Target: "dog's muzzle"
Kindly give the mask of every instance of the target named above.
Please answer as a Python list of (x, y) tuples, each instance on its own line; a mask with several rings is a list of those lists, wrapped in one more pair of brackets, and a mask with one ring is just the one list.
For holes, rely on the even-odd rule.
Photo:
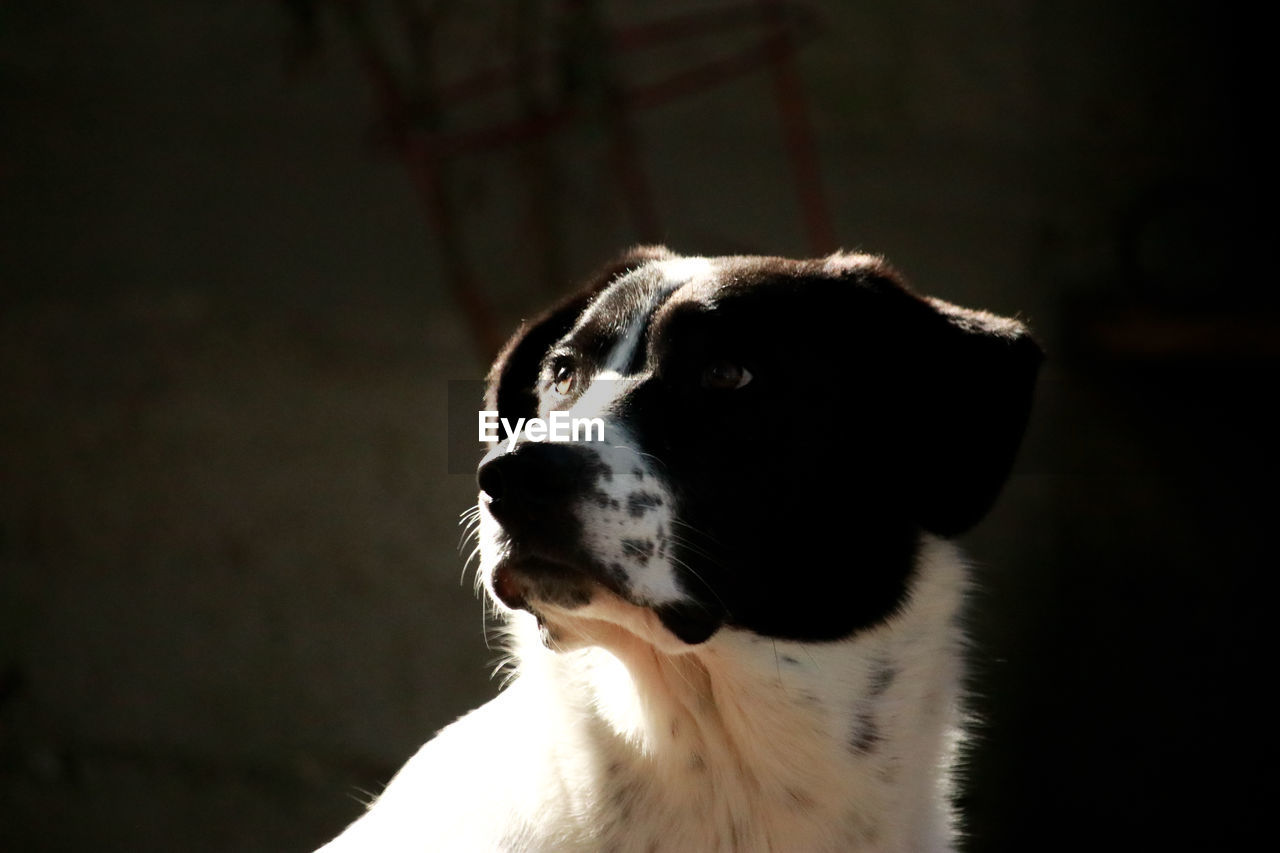
[(502, 603), (514, 609), (531, 609), (532, 602), (539, 601), (564, 607), (580, 606), (590, 601), (593, 582), (612, 588), (611, 578), (597, 568), (582, 546), (582, 523), (574, 509), (593, 481), (599, 465), (584, 448), (563, 444), (524, 442), (507, 452), (494, 453), (482, 462), (477, 473), (477, 482), (487, 501), (488, 511), (501, 527), (507, 539), (508, 550), (505, 557), (495, 566), (491, 580), (494, 593)]
[[(610, 504), (614, 514), (630, 515), (630, 509), (601, 490), (601, 483), (614, 476), (593, 450), (576, 444), (523, 442), (507, 453), (496, 448), (479, 466), (477, 479), (487, 511), (502, 529), (504, 551), (491, 570), (490, 583), (494, 596), (508, 608), (528, 610), (541, 618), (540, 605), (571, 609), (588, 604), (601, 587), (624, 600), (652, 610), (673, 634), (691, 646), (705, 641), (720, 627), (726, 614), (716, 601), (701, 601), (688, 596), (658, 602), (641, 600), (633, 593), (633, 582), (619, 561), (609, 558), (603, 561), (585, 546), (583, 511), (587, 504)], [(643, 514), (643, 502), (634, 509)]]

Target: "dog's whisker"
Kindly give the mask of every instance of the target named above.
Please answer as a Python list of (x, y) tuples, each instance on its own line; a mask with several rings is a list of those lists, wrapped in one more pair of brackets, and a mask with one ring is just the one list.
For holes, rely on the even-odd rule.
[[(482, 546), (478, 541), (465, 560), (459, 580), (460, 587), (465, 581), (467, 573), (472, 561), (478, 557), (481, 551)], [(483, 580), (478, 570), (474, 577), (473, 584), (474, 590), (478, 593), (481, 589), (483, 584)]]
[(465, 546), (468, 539), (478, 535), (480, 522), (480, 512), (479, 503), (463, 512), (459, 524), (462, 528), (458, 544), (457, 549), (460, 553)]
[(514, 637), (508, 632), (503, 632), (499, 649), (501, 653), (495, 660), (496, 665), (491, 673), (490, 678), (498, 678), (499, 689), (504, 691), (518, 675), (519, 660), (514, 648)]
[[(725, 611), (728, 611), (728, 606), (712, 586), (708, 583), (704, 577), (687, 563), (674, 556), (669, 554), (668, 559), (675, 564), (683, 568), (702, 584), (703, 587), (713, 595)], [(700, 602), (698, 602), (704, 611), (711, 613), (710, 609)]]
[(677, 517), (671, 517), (672, 523), (688, 529), (691, 533), (701, 537), (717, 545), (720, 544), (719, 540), (714, 536), (692, 525)]
[(357, 802), (363, 807), (367, 809), (377, 800), (379, 795), (359, 786), (352, 786), (351, 790), (347, 792), (349, 798)]
[(500, 688), (505, 688), (509, 680), (509, 669), (511, 664), (511, 660), (509, 654), (503, 653), (489, 661), (490, 670), (489, 679), (499, 679)]
[(670, 535), (673, 541), (692, 553), (704, 559), (709, 563), (718, 568), (724, 567), (721, 561), (712, 553), (691, 542), (677, 534), (671, 533)]
[(486, 649), (492, 652), (493, 648), (490, 641), (490, 635), (489, 631), (488, 620), (490, 605), (488, 601), (483, 601), (481, 609), (482, 625), (482, 635), (484, 639)]
[(479, 532), (478, 528), (463, 532), (459, 539), (456, 551), (457, 550), (461, 554), (469, 540), (474, 540), (478, 542)]
[(629, 453), (638, 457), (652, 461), (665, 470), (667, 466), (664, 460), (653, 454), (639, 449), (635, 447), (624, 445), (610, 445), (613, 449)]

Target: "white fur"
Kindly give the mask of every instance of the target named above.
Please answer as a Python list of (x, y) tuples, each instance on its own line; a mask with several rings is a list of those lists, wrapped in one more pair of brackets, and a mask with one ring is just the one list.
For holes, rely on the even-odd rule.
[[(532, 616), (513, 613), (510, 624), (517, 678), (499, 697), (445, 729), (409, 761), (363, 818), (323, 850), (327, 853), (350, 851), (558, 851), (681, 851), (942, 851), (950, 849), (946, 767), (950, 757), (962, 638), (954, 622), (963, 595), (965, 570), (953, 545), (930, 537), (923, 548), (908, 602), (901, 612), (874, 629), (835, 643), (788, 643), (724, 628), (703, 645), (687, 647), (667, 633), (652, 613), (602, 591), (583, 609), (545, 614), (568, 652), (544, 649)], [(868, 718), (879, 732), (875, 748), (860, 756), (849, 745)]]

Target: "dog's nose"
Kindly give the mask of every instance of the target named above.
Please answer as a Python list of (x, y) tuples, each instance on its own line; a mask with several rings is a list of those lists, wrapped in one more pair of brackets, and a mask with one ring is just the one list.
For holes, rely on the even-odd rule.
[(511, 451), (483, 461), (477, 472), (477, 485), (490, 499), (489, 510), (496, 519), (505, 525), (536, 520), (547, 515), (568, 511), (568, 500), (582, 489), (588, 461), (580, 450), (563, 444), (524, 442)]

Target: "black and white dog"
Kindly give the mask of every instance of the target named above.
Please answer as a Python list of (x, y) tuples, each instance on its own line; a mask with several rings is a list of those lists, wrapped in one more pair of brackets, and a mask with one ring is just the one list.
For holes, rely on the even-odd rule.
[(649, 247), (635, 251), (584, 289), (514, 335), (490, 371), (487, 405), (511, 425), (558, 411), (602, 420), (604, 440), (557, 443), (521, 433), (497, 445), (479, 466), (480, 581), (508, 621), (516, 678), (498, 698), (443, 730), (410, 760), (368, 812), (324, 851), (557, 851), (842, 851), (944, 851), (951, 847), (948, 776), (964, 641), (957, 617), (966, 589), (966, 565), (949, 540), (984, 517), (1006, 478), (1025, 426), (1041, 354), (1021, 323), (915, 295), (879, 257), (845, 254), (805, 262), (768, 257), (693, 258)]

